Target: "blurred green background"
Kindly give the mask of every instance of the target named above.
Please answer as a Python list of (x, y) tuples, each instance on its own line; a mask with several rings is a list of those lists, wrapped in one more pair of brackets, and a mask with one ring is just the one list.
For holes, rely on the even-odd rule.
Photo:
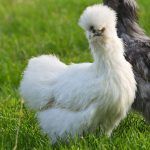
[[(66, 63), (74, 62), (75, 63), (89, 61), (93, 61), (89, 51), (88, 44), (83, 31), (78, 25), (78, 20), (83, 10), (88, 6), (100, 2), (99, 0), (0, 0), (0, 149), (4, 150), (13, 148), (20, 149), (63, 149), (137, 149), (150, 149), (150, 127), (139, 114), (131, 113), (120, 125), (113, 134), (111, 138), (108, 138), (103, 135), (96, 134), (84, 136), (84, 138), (71, 140), (69, 144), (60, 143), (52, 147), (47, 136), (41, 134), (40, 129), (34, 115), (35, 113), (25, 108), (25, 105), (21, 110), (21, 100), (18, 92), (18, 88), (22, 73), (29, 59), (34, 56), (38, 56), (42, 54), (56, 54), (60, 59)], [(138, 0), (140, 8), (140, 19), (139, 23), (145, 30), (148, 35), (150, 35), (150, 0)], [(17, 145), (17, 147), (13, 146)]]

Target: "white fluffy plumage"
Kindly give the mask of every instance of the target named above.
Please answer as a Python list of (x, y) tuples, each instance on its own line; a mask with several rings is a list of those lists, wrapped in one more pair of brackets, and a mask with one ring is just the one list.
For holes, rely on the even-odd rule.
[(37, 110), (38, 118), (40, 124), (44, 132), (46, 132), (52, 140), (53, 143), (56, 142), (58, 137), (66, 140), (68, 134), (73, 137), (76, 135), (82, 135), (83, 131), (94, 131), (99, 126), (104, 130), (106, 134), (110, 135), (115, 126), (125, 117), (135, 97), (136, 84), (131, 66), (125, 59), (123, 55), (124, 51), (122, 40), (117, 37), (116, 28), (116, 16), (115, 12), (106, 6), (100, 5), (95, 5), (87, 8), (83, 13), (79, 21), (80, 26), (85, 30), (94, 59), (94, 63), (86, 63), (66, 65), (53, 55), (45, 55), (31, 59), (24, 73), (20, 88), (20, 92), (24, 99), (31, 108)]

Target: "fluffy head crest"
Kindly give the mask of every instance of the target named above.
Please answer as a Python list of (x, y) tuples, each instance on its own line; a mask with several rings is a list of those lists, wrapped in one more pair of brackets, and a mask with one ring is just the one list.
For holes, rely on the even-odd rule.
[(110, 8), (106, 6), (99, 4), (95, 5), (94, 5), (86, 8), (81, 16), (79, 21), (79, 25), (85, 30), (89, 30), (90, 27), (93, 26), (96, 28), (98, 28), (102, 26), (108, 27), (109, 26), (113, 27), (113, 29), (116, 25), (116, 15), (115, 11), (114, 11)]

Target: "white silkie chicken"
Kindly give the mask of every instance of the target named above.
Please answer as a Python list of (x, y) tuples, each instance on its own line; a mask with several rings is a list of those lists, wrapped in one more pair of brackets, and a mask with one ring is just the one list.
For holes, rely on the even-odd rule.
[(106, 6), (100, 5), (95, 5), (87, 8), (83, 13), (79, 21), (80, 26), (85, 30), (86, 34), (94, 59), (94, 63), (86, 63), (66, 65), (60, 61), (57, 57), (50, 55), (45, 55), (31, 59), (24, 73), (23, 79), (21, 83), (20, 91), (25, 101), (30, 107), (38, 112), (37, 116), (43, 131), (47, 133), (52, 140), (53, 143), (56, 142), (58, 137), (65, 140), (68, 134), (73, 137), (76, 135), (82, 135), (83, 132), (94, 131), (99, 126), (104, 130), (106, 134), (110, 135), (115, 126), (125, 117), (134, 100), (136, 88), (136, 84), (131, 66), (125, 59), (123, 55), (124, 51), (122, 40), (117, 37), (116, 28), (116, 16), (115, 12)]

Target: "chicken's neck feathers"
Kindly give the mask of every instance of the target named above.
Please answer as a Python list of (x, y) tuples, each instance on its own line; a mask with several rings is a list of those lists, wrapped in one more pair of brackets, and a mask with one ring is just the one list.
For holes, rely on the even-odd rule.
[(105, 43), (98, 42), (90, 44), (91, 51), (94, 59), (93, 66), (96, 70), (98, 73), (103, 71), (107, 73), (109, 72), (117, 66), (115, 65), (122, 65), (125, 60), (124, 55), (124, 51), (123, 44), (121, 39), (117, 37), (113, 37), (115, 38), (108, 38), (105, 42)]

